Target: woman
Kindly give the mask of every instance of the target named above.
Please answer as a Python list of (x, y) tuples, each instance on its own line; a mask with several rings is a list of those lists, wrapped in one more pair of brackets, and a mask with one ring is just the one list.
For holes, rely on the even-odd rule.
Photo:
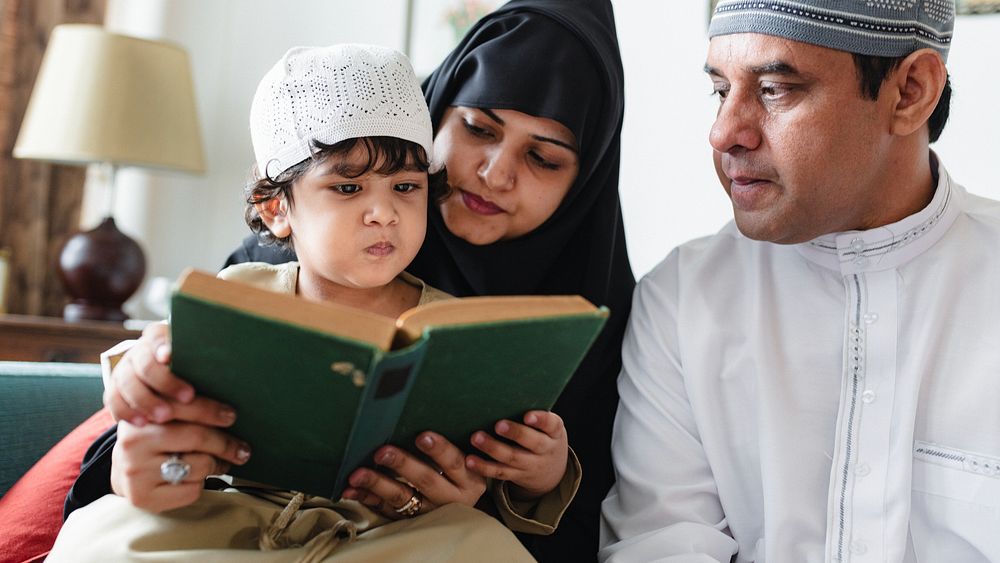
[[(620, 365), (620, 347), (634, 282), (626, 251), (617, 189), (623, 107), (623, 79), (611, 5), (607, 0), (514, 0), (478, 22), (423, 86), (436, 130), (435, 153), (446, 165), (453, 194), (439, 207), (432, 207), (426, 243), (409, 271), (437, 287), (458, 296), (512, 294), (579, 294), (611, 309), (612, 315), (604, 331), (553, 409), (565, 422), (571, 444), (583, 467), (584, 477), (579, 492), (552, 536), (523, 536), (521, 540), (540, 561), (583, 561), (596, 559), (600, 504), (613, 480), (609, 446), (617, 397), (616, 380)], [(97, 446), (68, 501), (68, 508), (105, 493), (92, 484), (106, 486), (113, 438)], [(230, 262), (289, 260), (291, 256), (277, 256), (251, 239), (230, 258)], [(384, 495), (399, 483), (379, 476), (366, 491)], [(124, 402), (151, 414), (153, 402), (127, 397)], [(435, 497), (434, 487), (420, 488), (423, 496)]]

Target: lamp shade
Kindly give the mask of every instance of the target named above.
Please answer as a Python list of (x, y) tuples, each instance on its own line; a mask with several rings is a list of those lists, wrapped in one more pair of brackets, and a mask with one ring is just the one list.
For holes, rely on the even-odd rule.
[(119, 166), (140, 166), (195, 172), (204, 172), (204, 161), (189, 62), (186, 51), (177, 45), (115, 34), (95, 25), (70, 24), (57, 26), (53, 29), (13, 152), (14, 157), (69, 163), (107, 162)]

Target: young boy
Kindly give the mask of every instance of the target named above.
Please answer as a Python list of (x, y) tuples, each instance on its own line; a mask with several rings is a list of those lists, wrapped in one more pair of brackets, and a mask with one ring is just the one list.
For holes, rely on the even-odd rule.
[[(212, 427), (180, 421), (141, 425), (120, 422), (110, 483), (118, 496), (108, 495), (71, 514), (49, 559), (77, 561), (135, 559), (140, 551), (156, 552), (156, 557), (179, 560), (232, 557), (231, 549), (261, 549), (261, 560), (324, 559), (344, 540), (359, 540), (336, 550), (335, 561), (398, 559), (400, 546), (417, 559), (531, 560), (512, 534), (472, 508), (486, 489), (486, 476), (502, 470), (511, 482), (490, 484), (498, 514), (513, 530), (550, 534), (579, 482), (579, 465), (568, 457), (566, 435), (556, 414), (535, 411), (526, 415), (524, 425), (502, 420), (496, 427), (520, 449), (509, 465), (472, 455), (465, 460), (459, 450), (431, 431), (420, 435), (417, 445), (440, 471), (390, 445), (376, 452), (375, 461), (399, 476), (399, 480), (369, 469), (355, 471), (340, 503), (298, 493), (236, 486), (224, 492), (203, 491), (206, 476), (226, 470), (220, 459), (243, 464), (249, 457), (249, 445), (238, 445), (236, 455), (224, 455), (226, 436)], [(428, 111), (409, 62), (397, 52), (373, 46), (339, 45), (331, 48), (293, 48), (267, 73), (258, 88), (251, 110), (251, 133), (257, 164), (257, 178), (247, 190), (246, 222), (265, 242), (293, 246), (300, 261), (277, 266), (250, 263), (227, 268), (219, 276), (314, 300), (331, 301), (394, 317), (417, 304), (450, 297), (404, 272), (424, 240), (428, 202), (445, 190), (444, 171), (432, 172), (432, 130)], [(512, 448), (482, 432), (473, 436), (473, 445), (496, 458)], [(125, 378), (137, 385), (149, 380), (138, 369)]]

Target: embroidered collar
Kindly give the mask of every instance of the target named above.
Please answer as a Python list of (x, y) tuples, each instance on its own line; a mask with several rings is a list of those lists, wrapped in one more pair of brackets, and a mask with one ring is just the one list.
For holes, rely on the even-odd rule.
[(804, 257), (817, 264), (840, 272), (844, 275), (895, 268), (909, 261), (929, 248), (943, 236), (958, 215), (962, 190), (954, 185), (943, 165), (937, 163), (939, 178), (935, 193), (930, 203), (922, 210), (895, 223), (864, 231), (849, 231), (824, 235), (814, 240), (795, 246)]

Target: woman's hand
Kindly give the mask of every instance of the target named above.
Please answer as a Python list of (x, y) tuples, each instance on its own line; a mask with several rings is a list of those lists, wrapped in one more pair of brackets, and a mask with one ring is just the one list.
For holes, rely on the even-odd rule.
[[(117, 439), (112, 455), (111, 485), (115, 493), (126, 498), (136, 507), (156, 513), (192, 504), (200, 497), (206, 476), (225, 473), (231, 464), (242, 465), (249, 459), (250, 450), (248, 445), (217, 429), (198, 424), (182, 422), (136, 426), (124, 421), (119, 423)], [(180, 483), (174, 484), (166, 481), (161, 474), (161, 465), (174, 454), (179, 456), (181, 462), (189, 465), (189, 471)]]
[(193, 422), (209, 426), (226, 427), (234, 423), (236, 415), (233, 409), (214, 400), (196, 396), (193, 387), (172, 373), (169, 368), (171, 352), (168, 324), (160, 323), (147, 326), (140, 339), (126, 352), (105, 381), (104, 401), (115, 420), (126, 420), (136, 426), (141, 426), (150, 421), (160, 423), (176, 420)]
[(537, 498), (553, 490), (563, 478), (567, 467), (568, 449), (567, 433), (561, 417), (549, 411), (530, 411), (524, 415), (524, 425), (507, 420), (498, 421), (494, 429), (496, 433), (517, 445), (502, 442), (481, 431), (473, 434), (471, 441), (474, 446), (490, 456), (494, 461), (488, 461), (478, 456), (470, 455), (466, 458), (466, 467), (484, 477), (509, 481), (513, 486), (510, 493), (520, 499)]
[(375, 452), (374, 459), (377, 465), (384, 467), (399, 477), (399, 480), (372, 469), (362, 468), (353, 472), (348, 479), (350, 487), (344, 490), (343, 497), (361, 502), (391, 519), (398, 519), (407, 515), (399, 512), (414, 497), (420, 500), (419, 510), (415, 514), (422, 514), (447, 503), (458, 503), (474, 506), (486, 490), (486, 479), (466, 467), (464, 453), (440, 435), (432, 432), (423, 432), (416, 440), (417, 448), (432, 460), (435, 466), (429, 465), (400, 449), (392, 446), (384, 446)]

